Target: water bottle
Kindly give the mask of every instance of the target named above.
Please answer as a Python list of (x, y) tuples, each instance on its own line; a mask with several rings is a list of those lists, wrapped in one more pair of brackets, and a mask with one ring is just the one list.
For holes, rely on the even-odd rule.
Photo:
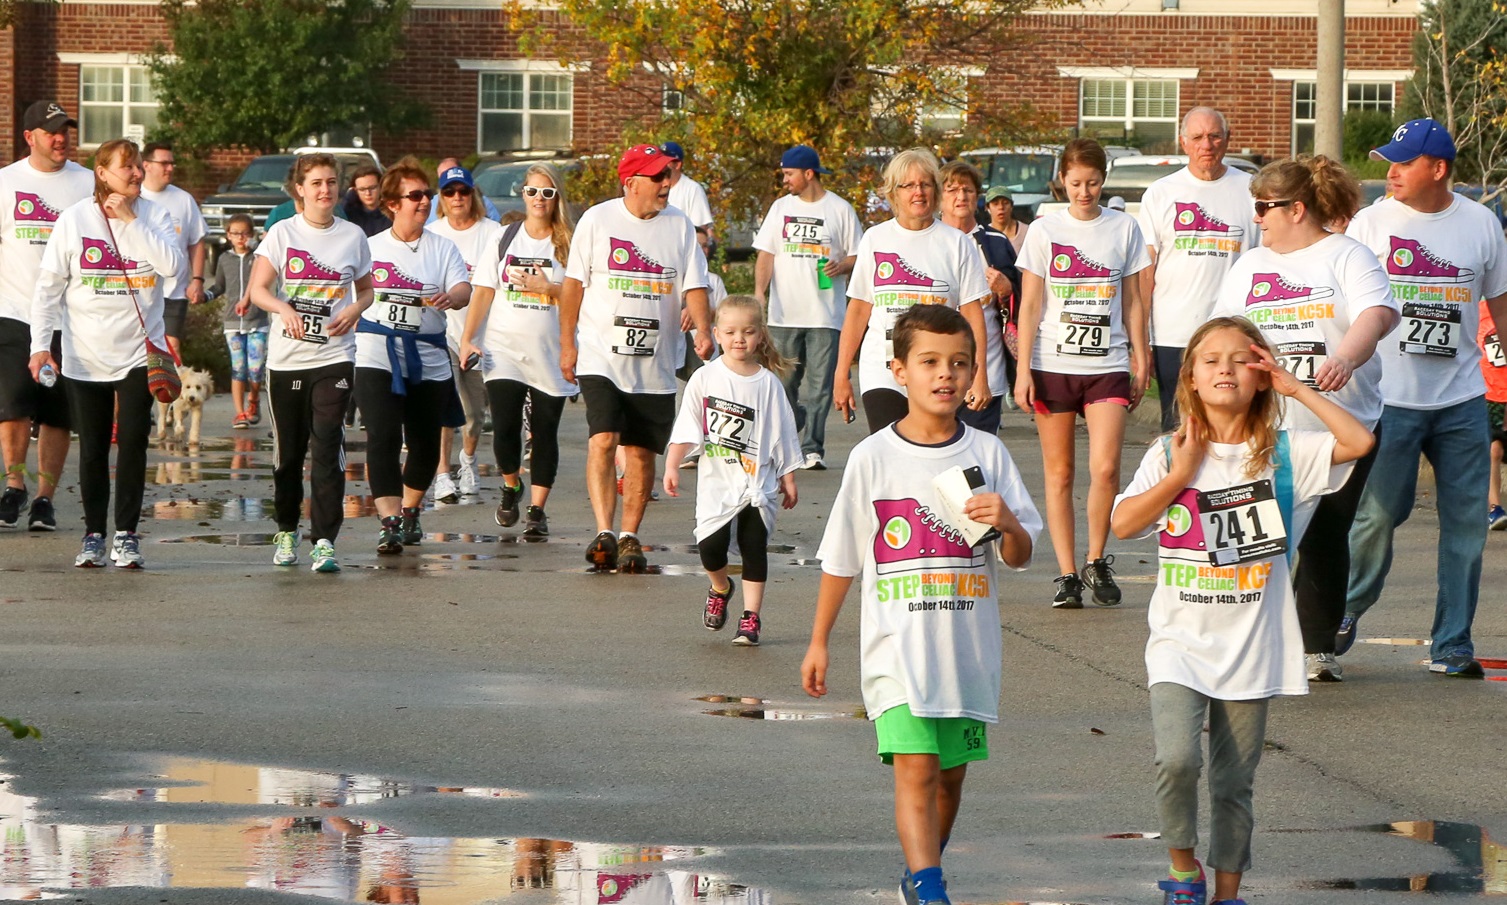
[(38, 382), (43, 386), (49, 388), (55, 386), (58, 378), (57, 372), (52, 365), (49, 363), (44, 365), (39, 369), (38, 376)]
[(833, 288), (831, 277), (827, 274), (826, 269), (829, 259), (824, 256), (818, 259), (816, 263), (817, 273), (817, 282), (819, 290), (828, 290)]

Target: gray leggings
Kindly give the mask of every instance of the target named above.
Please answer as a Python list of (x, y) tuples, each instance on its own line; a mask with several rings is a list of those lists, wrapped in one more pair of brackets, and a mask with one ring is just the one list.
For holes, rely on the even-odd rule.
[(1192, 849), (1197, 847), (1198, 783), (1202, 767), (1201, 737), (1206, 713), (1209, 726), (1209, 785), (1211, 800), (1211, 843), (1205, 864), (1218, 871), (1241, 874), (1250, 868), (1250, 846), (1253, 827), (1252, 791), (1255, 771), (1262, 754), (1269, 699), (1229, 701), (1212, 698), (1181, 685), (1163, 682), (1152, 685), (1150, 691), (1157, 774), (1156, 787), (1162, 840), (1170, 849)]

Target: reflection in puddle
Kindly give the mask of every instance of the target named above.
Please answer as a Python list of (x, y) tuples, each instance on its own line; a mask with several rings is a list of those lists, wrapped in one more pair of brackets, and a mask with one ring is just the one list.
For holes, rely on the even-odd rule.
[[(522, 893), (527, 902), (663, 905), (774, 905), (765, 890), (748, 888), (697, 872), (693, 859), (718, 853), (706, 848), (620, 845), (527, 838), (413, 837), (350, 809), (400, 796), (447, 795), (489, 798), (519, 797), (511, 790), (424, 786), (392, 779), (171, 759), (157, 787), (110, 793), (108, 800), (144, 805), (143, 823), (106, 826), (65, 825), (50, 822), (36, 799), (14, 794), (0, 781), (0, 834), (5, 850), (0, 865), (0, 898), (74, 897), (63, 890), (112, 887), (262, 889), (339, 900), (465, 905), (507, 898), (519, 890), (553, 890), (551, 898)], [(174, 814), (181, 805), (224, 804), (259, 816), (231, 823), (193, 823), (205, 819), (202, 807)]]
[(1476, 893), (1488, 895), (1507, 895), (1507, 846), (1495, 842), (1481, 826), (1445, 821), (1402, 821), (1355, 828), (1361, 832), (1379, 833), (1409, 839), (1441, 848), (1453, 856), (1459, 870), (1391, 877), (1315, 881), (1299, 883), (1300, 888), (1311, 889)]
[(715, 703), (757, 706), (765, 704), (770, 702), (758, 697), (712, 694), (695, 697), (694, 700), (707, 703)]
[(1108, 834), (1103, 838), (1113, 840), (1136, 839), (1160, 839), (1162, 835), (1158, 832), (1125, 832), (1121, 833)]
[(254, 521), (273, 518), (275, 514), (273, 500), (240, 496), (223, 500), (173, 499), (154, 502), (144, 506), (142, 517), (163, 520), (192, 520), (196, 521), (212, 519), (231, 521)]
[(754, 720), (787, 721), (797, 721), (843, 719), (854, 719), (867, 720), (867, 713), (862, 709), (850, 712), (823, 712), (768, 708), (740, 709), (723, 709), (702, 711), (707, 715), (740, 718)]
[(1362, 638), (1358, 640), (1362, 643), (1393, 646), (1427, 646), (1431, 644), (1430, 640), (1426, 639), (1400, 638)]

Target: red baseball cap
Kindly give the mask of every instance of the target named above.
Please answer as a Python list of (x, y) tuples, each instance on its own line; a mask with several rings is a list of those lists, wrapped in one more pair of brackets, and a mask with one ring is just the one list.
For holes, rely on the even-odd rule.
[(628, 149), (620, 159), (618, 166), (620, 181), (625, 183), (631, 176), (652, 176), (658, 174), (670, 166), (670, 159), (660, 147), (647, 144), (641, 144)]

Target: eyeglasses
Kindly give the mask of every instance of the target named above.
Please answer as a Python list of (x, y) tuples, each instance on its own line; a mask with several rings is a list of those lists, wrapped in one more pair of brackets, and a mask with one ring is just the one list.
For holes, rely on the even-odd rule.
[(175, 167), (175, 160), (170, 160), (152, 159), (144, 161), (145, 163), (154, 164), (166, 167)]
[(1286, 207), (1294, 203), (1292, 199), (1287, 200), (1269, 201), (1258, 200), (1254, 202), (1255, 213), (1257, 217), (1263, 217), (1272, 209)]
[(472, 188), (462, 185), (450, 186), (445, 188), (440, 192), (446, 198), (457, 196), (470, 197), (472, 193)]
[(935, 187), (934, 183), (927, 181), (915, 182), (903, 183), (896, 186), (897, 191), (910, 192), (919, 190), (926, 191), (935, 191)]
[(556, 198), (559, 193), (557, 189), (553, 187), (525, 186), (522, 190), (523, 196), (527, 198), (539, 197), (545, 200), (552, 200)]
[(426, 189), (424, 190), (413, 190), (407, 193), (398, 196), (399, 199), (405, 199), (414, 203), (418, 203), (424, 200), (431, 199), (436, 195), (434, 189)]
[(246, 231), (230, 231), (226, 234), (231, 237), (244, 237), (249, 238), (253, 233)]
[(359, 193), (364, 194), (373, 193), (379, 191), (379, 185), (373, 185), (364, 187), (362, 186), (355, 186), (355, 190)]
[(657, 183), (663, 182), (670, 178), (671, 173), (671, 169), (667, 167), (666, 169), (655, 175), (641, 174), (636, 174)]

